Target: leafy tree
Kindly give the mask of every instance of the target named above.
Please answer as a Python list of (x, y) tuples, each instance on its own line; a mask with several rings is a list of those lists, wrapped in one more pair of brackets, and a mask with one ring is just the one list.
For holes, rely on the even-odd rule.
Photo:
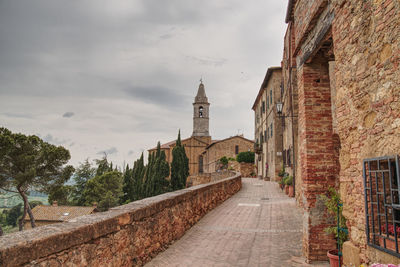
[(219, 159), (219, 163), (221, 164), (223, 168), (226, 168), (228, 164), (229, 161), (227, 157), (225, 156), (224, 156)]
[(117, 206), (121, 197), (123, 196), (122, 187), (122, 174), (117, 171), (109, 171), (104, 173), (89, 180), (86, 185), (83, 195), (84, 199), (86, 200), (85, 204), (89, 206), (96, 202), (98, 203), (98, 209), (102, 211), (108, 210), (111, 207)]
[(17, 221), (22, 214), (23, 214), (22, 203), (21, 203), (11, 208), (7, 213), (6, 220), (6, 224), (9, 225), (14, 226), (14, 228), (17, 224)]
[(10, 192), (18, 192), (22, 198), (24, 203), (24, 208), (22, 216), (19, 222), (19, 227), (22, 231), (27, 212), (29, 214), (32, 227), (35, 227), (35, 222), (28, 202), (27, 193), (31, 188), (43, 192), (48, 192), (53, 187), (64, 183), (69, 179), (74, 170), (73, 166), (64, 166), (70, 158), (70, 154), (68, 150), (61, 146), (55, 146), (46, 142), (34, 135), (29, 136), (19, 133), (13, 133), (5, 128), (0, 128), (0, 189)]
[(95, 176), (96, 171), (95, 167), (94, 169), (87, 158), (85, 161), (78, 166), (74, 174), (73, 178), (75, 182), (72, 193), (72, 202), (76, 205), (80, 206), (84, 205), (86, 201), (83, 197), (83, 192), (85, 188), (87, 182)]
[(254, 163), (255, 157), (255, 153), (251, 151), (247, 151), (245, 152), (240, 152), (237, 156), (236, 160), (241, 163), (241, 162), (250, 163)]
[(50, 204), (54, 202), (55, 200), (60, 205), (70, 205), (71, 203), (71, 193), (73, 192), (74, 188), (73, 186), (69, 185), (61, 185), (51, 188), (51, 189), (48, 196), (48, 201)]
[(179, 130), (178, 137), (178, 138), (176, 142), (176, 146), (173, 149), (172, 153), (173, 159), (171, 165), (171, 185), (173, 190), (176, 190), (181, 189), (186, 187), (186, 180), (189, 175), (189, 161), (186, 155), (185, 150), (181, 143), (180, 131)]
[(96, 172), (96, 176), (100, 176), (106, 172), (113, 171), (113, 166), (112, 162), (110, 163), (108, 163), (107, 157), (105, 154), (104, 157), (101, 159), (97, 159), (95, 160), (97, 167)]

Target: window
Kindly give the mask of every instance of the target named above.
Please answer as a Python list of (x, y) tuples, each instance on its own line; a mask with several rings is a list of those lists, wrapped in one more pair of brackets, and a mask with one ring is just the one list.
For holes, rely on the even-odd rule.
[(265, 138), (264, 142), (267, 142), (267, 132), (265, 129), (264, 134), (264, 140)]
[(239, 152), (239, 146), (237, 145), (235, 145), (235, 154), (237, 155)]
[(273, 126), (272, 122), (270, 127), (271, 133), (271, 139), (273, 136)]
[(265, 102), (264, 100), (262, 103), (262, 110), (264, 114), (266, 110)]
[(203, 108), (201, 105), (199, 108), (199, 117), (202, 118), (203, 118)]
[(286, 151), (287, 155), (286, 156), (287, 160), (286, 161), (288, 166), (291, 166), (291, 149), (290, 148)]
[(368, 245), (398, 257), (400, 257), (400, 206), (399, 193), (400, 191), (399, 156), (394, 156), (366, 159), (363, 162), (364, 193), (365, 197), (366, 230)]
[(272, 100), (273, 102), (272, 95), (272, 88), (270, 91), (270, 103), (272, 106)]
[(267, 107), (267, 111), (269, 108), (269, 103), (268, 98), (269, 100), (268, 94), (266, 95)]

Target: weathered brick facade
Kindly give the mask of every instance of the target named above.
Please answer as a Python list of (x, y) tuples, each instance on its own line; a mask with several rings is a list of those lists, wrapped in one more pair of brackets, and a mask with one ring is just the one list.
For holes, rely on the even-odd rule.
[(294, 32), (294, 44), (292, 57), (296, 59), (297, 86), (298, 92), (298, 158), (296, 184), (297, 197), (304, 209), (304, 252), (309, 260), (324, 259), (328, 248), (334, 248), (333, 240), (323, 233), (323, 228), (333, 222), (326, 218), (323, 204), (318, 197), (330, 186), (339, 187), (344, 203), (344, 214), (348, 220), (348, 225), (350, 232), (350, 242), (345, 245), (344, 256), (347, 264), (379, 262), (384, 263), (400, 263), (399, 258), (367, 245), (365, 228), (366, 222), (362, 163), (363, 159), (400, 154), (400, 148), (400, 0), (369, 0), (365, 1), (327, 0), (290, 0), (286, 20), (288, 24), (288, 32)]
[(278, 115), (276, 109), (276, 103), (280, 101), (281, 97), (282, 75), (282, 69), (279, 67), (273, 67), (268, 69), (265, 77), (252, 108), (255, 113), (255, 135), (256, 143), (261, 147), (256, 162), (259, 176), (268, 180), (277, 180), (278, 174), (282, 166), (282, 120)]
[(254, 151), (254, 141), (247, 139), (242, 136), (234, 136), (222, 140), (216, 141), (211, 144), (204, 150), (203, 155), (205, 162), (205, 172), (210, 173), (216, 172), (219, 169), (218, 162), (221, 157), (225, 156), (228, 158), (233, 158), (235, 159), (238, 153), (243, 152), (250, 151)]

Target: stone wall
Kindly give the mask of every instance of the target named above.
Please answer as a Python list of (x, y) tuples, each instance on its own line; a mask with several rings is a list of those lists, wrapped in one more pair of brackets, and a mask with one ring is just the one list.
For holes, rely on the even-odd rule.
[[(304, 251), (309, 260), (322, 258), (324, 252), (328, 247), (322, 233), (329, 221), (323, 219), (323, 206), (317, 198), (329, 185), (339, 187), (344, 203), (344, 213), (350, 233), (350, 241), (346, 245), (345, 256), (351, 250), (354, 257), (353, 263), (400, 263), (398, 258), (367, 245), (362, 159), (400, 154), (400, 23), (400, 1), (392, 0), (357, 1), (335, 0), (299, 0), (290, 2), (295, 3), (290, 23), (294, 25), (295, 39), (295, 53), (298, 82), (299, 117), (298, 148), (299, 162), (297, 169), (296, 185), (301, 186), (300, 198), (304, 208)], [(329, 61), (334, 61), (334, 69), (329, 70)], [(333, 85), (336, 92), (331, 91)]]
[(365, 229), (366, 225), (365, 218), (364, 190), (362, 170), (362, 159), (384, 156), (396, 155), (400, 154), (400, 22), (400, 1), (396, 0), (375, 1), (334, 1), (335, 18), (333, 22), (332, 29), (336, 62), (335, 70), (336, 84), (336, 102), (338, 122), (338, 130), (341, 143), (340, 156), (340, 189), (344, 203), (344, 214), (348, 220), (351, 242), (360, 249), (361, 262), (400, 263), (400, 259), (367, 246)]
[(179, 238), (194, 224), (209, 211), (241, 189), (241, 175), (236, 176), (212, 183), (197, 186), (145, 199), (114, 208), (109, 211), (80, 217), (65, 223), (49, 225), (0, 237), (0, 266), (131, 266), (141, 266), (155, 255), (166, 248), (171, 242)]
[(256, 171), (255, 167), (253, 163), (246, 163), (242, 162), (241, 164), (240, 162), (240, 172), (242, 177), (250, 177), (255, 176), (256, 172)]

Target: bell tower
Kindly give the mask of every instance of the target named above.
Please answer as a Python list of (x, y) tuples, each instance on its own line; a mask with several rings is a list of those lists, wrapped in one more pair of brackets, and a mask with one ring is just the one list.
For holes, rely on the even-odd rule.
[(193, 116), (193, 132), (192, 136), (210, 136), (209, 133), (209, 109), (210, 103), (208, 103), (208, 99), (206, 95), (204, 85), (200, 79), (200, 84), (198, 90), (195, 100), (193, 104), (194, 109)]

